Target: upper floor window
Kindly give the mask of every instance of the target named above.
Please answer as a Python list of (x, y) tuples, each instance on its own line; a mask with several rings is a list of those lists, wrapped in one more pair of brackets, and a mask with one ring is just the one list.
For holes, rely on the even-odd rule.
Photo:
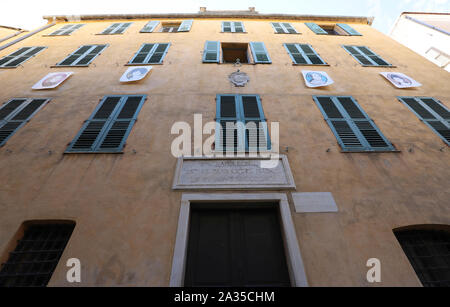
[(39, 98), (14, 98), (4, 104), (0, 109), (0, 146), (3, 146), (10, 137), (21, 127), (27, 123), (46, 103), (50, 101), (50, 99), (44, 98), (43, 99)]
[(140, 32), (142, 33), (161, 32), (170, 33), (185, 32), (189, 32), (192, 26), (194, 20), (174, 21), (166, 22), (162, 22), (155, 20), (152, 21), (149, 21)]
[(345, 36), (349, 35), (354, 36), (361, 36), (361, 34), (357, 31), (347, 24), (339, 23), (335, 24), (319, 25), (315, 23), (309, 22), (311, 23), (305, 23), (306, 26), (311, 29), (314, 33), (324, 35), (341, 35)]
[(277, 34), (298, 34), (297, 30), (289, 23), (280, 23), (272, 22), (271, 24)]
[(239, 63), (251, 63), (255, 64), (260, 63), (271, 63), (271, 60), (264, 43), (262, 42), (238, 43), (222, 43), (218, 41), (206, 41), (203, 54), (203, 62), (208, 63), (235, 63), (239, 59)]
[(67, 221), (58, 221), (54, 222), (26, 222), (22, 227), (24, 235), (17, 241), (15, 249), (9, 253), (8, 259), (2, 266), (0, 272), (0, 287), (45, 287), (49, 282), (75, 227), (75, 223)]
[(87, 67), (108, 45), (84, 45), (79, 48), (60, 62), (55, 65), (57, 66), (76, 66)]
[(223, 21), (222, 24), (222, 32), (226, 32), (241, 33), (245, 33), (245, 29), (243, 23), (241, 22), (235, 22)]
[(365, 46), (343, 45), (343, 48), (351, 55), (363, 66), (392, 66), (392, 64), (390, 64), (383, 59), (378, 55), (374, 53), (371, 49)]
[(83, 24), (73, 24), (69, 25), (66, 25), (55, 31), (47, 35), (50, 36), (63, 36), (72, 34), (75, 31), (85, 25)]
[(126, 22), (124, 23), (114, 23), (109, 26), (102, 32), (100, 34), (104, 35), (119, 34), (123, 34), (126, 29), (133, 23), (129, 22)]
[(133, 126), (137, 119), (137, 116), (146, 98), (146, 95), (112, 95), (110, 96), (105, 96), (88, 119), (83, 125), (79, 132), (66, 149), (66, 153), (120, 153), (125, 145), (126, 140)]
[(363, 110), (359, 105), (356, 100), (349, 96), (312, 96), (323, 115), (330, 128), (335, 135), (343, 151), (354, 152), (392, 151), (396, 151), (394, 147), (382, 133), (372, 120)]
[(35, 56), (43, 50), (47, 48), (48, 47), (23, 47), (18, 50), (0, 59), (0, 68), (13, 68), (17, 67), (34, 56)]
[(424, 287), (450, 287), (450, 226), (438, 225), (434, 227), (430, 225), (420, 225), (418, 226), (402, 228), (394, 230), (395, 235), (408, 259)]
[(284, 45), (290, 56), (294, 64), (303, 65), (328, 65), (316, 52), (311, 45), (305, 44), (293, 44), (289, 43)]
[(143, 44), (136, 54), (134, 56), (127, 65), (132, 65), (153, 64), (162, 64), (164, 58), (169, 48), (170, 43), (153, 43), (151, 44)]
[(263, 112), (261, 101), (259, 95), (232, 95), (221, 94), (216, 97), (217, 104), (216, 107), (216, 123), (215, 149), (224, 152), (229, 151), (233, 152), (254, 151), (265, 151), (270, 149), (270, 138), (268, 132), (266, 119)]
[(448, 145), (450, 145), (450, 110), (443, 104), (437, 100), (431, 97), (397, 97), (402, 102), (413, 112), (427, 125)]

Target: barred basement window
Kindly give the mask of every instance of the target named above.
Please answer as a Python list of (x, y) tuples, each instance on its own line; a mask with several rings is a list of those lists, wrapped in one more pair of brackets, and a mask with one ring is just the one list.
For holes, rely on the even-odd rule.
[(137, 116), (146, 98), (146, 95), (111, 95), (104, 97), (87, 121), (86, 120), (81, 129), (77, 135), (69, 145), (64, 153), (121, 153), (127, 138), (130, 133), (133, 126), (137, 119)]
[(71, 54), (69, 55), (63, 60), (54, 66), (87, 67), (108, 45), (84, 45), (79, 48)]
[(6, 143), (8, 139), (31, 119), (50, 99), (44, 98), (32, 99), (34, 98), (14, 98), (7, 102), (2, 106), (0, 108), (0, 146), (2, 146)]
[(73, 24), (69, 25), (66, 25), (55, 31), (47, 35), (48, 36), (63, 36), (72, 34), (75, 31), (85, 25), (83, 24)]
[(0, 287), (46, 287), (70, 238), (75, 226), (73, 222), (62, 222), (40, 223), (32, 223), (28, 222), (23, 224), (24, 233), (23, 237), (19, 240), (15, 249), (9, 253), (9, 257), (6, 263), (2, 264), (0, 272)]
[(450, 227), (437, 225), (435, 229), (433, 225), (421, 225), (394, 230), (395, 235), (407, 257), (424, 287), (450, 287)]
[(0, 68), (15, 68), (17, 67), (26, 61), (35, 56), (42, 51), (48, 47), (23, 47), (18, 50), (0, 59)]

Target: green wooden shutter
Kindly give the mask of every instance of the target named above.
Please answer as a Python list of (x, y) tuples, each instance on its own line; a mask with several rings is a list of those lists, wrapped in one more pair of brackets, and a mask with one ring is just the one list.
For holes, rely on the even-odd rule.
[(245, 125), (245, 149), (248, 151), (265, 151), (270, 149), (270, 141), (268, 133), (267, 124), (266, 119), (263, 112), (262, 105), (260, 99), (258, 95), (239, 95), (240, 101), (242, 109), (241, 115), (241, 120)]
[(234, 30), (234, 32), (239, 33), (244, 33), (245, 31), (245, 30), (244, 26), (242, 22), (233, 22)]
[(115, 31), (112, 31), (114, 32), (110, 34), (123, 34), (124, 32), (132, 23), (121, 23), (119, 27), (117, 27)]
[(339, 23), (337, 23), (337, 25), (350, 35), (355, 36), (363, 36), (360, 33), (347, 24)]
[(315, 23), (305, 23), (306, 26), (311, 29), (314, 33), (322, 35), (324, 34), (327, 35), (328, 33), (318, 25)]
[(296, 34), (298, 33), (294, 27), (289, 23), (284, 23), (280, 24), (284, 27), (286, 33), (292, 34)]
[(80, 131), (67, 148), (66, 153), (83, 152), (121, 152), (128, 136), (137, 118), (137, 116), (145, 100), (146, 95), (127, 95), (125, 96), (106, 96), (94, 111), (90, 118), (84, 124)]
[(108, 45), (86, 45), (79, 48), (55, 66), (88, 66)]
[(3, 105), (0, 109), (0, 146), (3, 146), (6, 142), (19, 128), (27, 123), (50, 99), (44, 98), (46, 99), (13, 99)]
[(99, 34), (112, 34), (114, 31), (120, 27), (121, 23), (114, 23), (110, 25), (102, 32)]
[(150, 56), (149, 55), (153, 49), (154, 51), (154, 46), (158, 44), (143, 44), (140, 49), (139, 49), (135, 55), (130, 61), (128, 64), (142, 64), (146, 63), (146, 59)]
[(250, 46), (252, 51), (253, 58), (255, 63), (272, 63), (264, 43), (262, 42), (250, 42)]
[(216, 100), (216, 127), (215, 144), (216, 150), (225, 152), (226, 151), (236, 151), (240, 148), (243, 148), (243, 143), (238, 141), (242, 139), (242, 130), (237, 126), (240, 115), (240, 108), (239, 108), (237, 95), (217, 95)]
[(365, 112), (360, 107), (356, 101), (350, 96), (345, 97), (335, 96), (312, 96), (315, 101), (332, 131), (335, 135), (343, 151), (394, 151), (395, 149)]
[(162, 64), (164, 58), (167, 53), (170, 43), (158, 43), (160, 44), (156, 44), (148, 58), (146, 64)]
[(222, 32), (232, 32), (232, 27), (231, 22), (222, 22)]
[(314, 50), (311, 45), (305, 44), (284, 44), (285, 47), (294, 63), (294, 64), (305, 65), (325, 65), (327, 64)]
[(11, 54), (0, 59), (0, 68), (13, 68), (17, 67), (21, 64), (33, 57), (35, 56), (42, 51), (48, 47), (23, 47)]
[(285, 33), (285, 31), (283, 27), (282, 27), (280, 23), (276, 23), (272, 22), (271, 24), (275, 31), (275, 33), (282, 34), (280, 33)]
[(85, 25), (83, 24), (73, 24), (71, 25), (66, 25), (59, 29), (49, 34), (48, 36), (58, 36), (69, 35), (75, 31)]
[(153, 32), (158, 25), (159, 23), (159, 21), (153, 20), (154, 21), (149, 21), (140, 32), (143, 33), (149, 33)]
[(381, 58), (381, 57), (365, 46), (343, 45), (342, 47), (358, 61), (361, 65), (366, 66), (393, 66), (387, 62)]
[(215, 63), (219, 63), (220, 61), (220, 42), (218, 41), (206, 41), (203, 54), (203, 62)]
[(183, 20), (178, 29), (178, 32), (186, 32), (190, 31), (191, 28), (193, 23), (193, 20)]
[(427, 125), (448, 145), (450, 145), (450, 111), (441, 103), (435, 99), (431, 97), (398, 97), (399, 101), (403, 102), (409, 109), (415, 113), (417, 117)]

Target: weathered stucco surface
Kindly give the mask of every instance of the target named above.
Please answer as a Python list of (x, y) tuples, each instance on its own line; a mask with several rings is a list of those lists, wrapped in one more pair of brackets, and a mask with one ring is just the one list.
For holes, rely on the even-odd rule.
[[(177, 121), (193, 122), (193, 114), (202, 113), (204, 122), (215, 118), (215, 96), (219, 93), (245, 93), (260, 94), (267, 121), (280, 121), (280, 149), (288, 157), (298, 192), (332, 192), (339, 209), (336, 213), (296, 213), (291, 200), (290, 204), (309, 284), (313, 286), (366, 286), (366, 260), (379, 257), (382, 265), (382, 286), (420, 286), (419, 281), (392, 232), (393, 228), (415, 224), (450, 224), (450, 148), (398, 100), (396, 96), (433, 96), (450, 107), (450, 74), (367, 25), (351, 24), (362, 36), (331, 36), (315, 35), (300, 21), (291, 21), (301, 35), (276, 35), (268, 20), (243, 20), (247, 34), (221, 33), (220, 19), (197, 19), (188, 33), (138, 33), (148, 20), (135, 20), (123, 35), (96, 35), (114, 21), (89, 22), (70, 36), (42, 37), (63, 25), (57, 25), (0, 52), (0, 58), (24, 46), (49, 46), (46, 50), (17, 68), (0, 70), (0, 101), (4, 102), (14, 97), (51, 97), (51, 101), (9, 140), (0, 150), (0, 249), (4, 259), (8, 244), (24, 221), (38, 219), (69, 219), (77, 222), (75, 230), (50, 282), (49, 286), (67, 286), (65, 264), (68, 258), (79, 258), (82, 265), (82, 285), (167, 286), (169, 281), (180, 204), (181, 192), (171, 190), (177, 160), (170, 153), (172, 124)], [(148, 98), (129, 137), (123, 154), (63, 154), (67, 145), (74, 137), (102, 97), (111, 94), (147, 94)], [(311, 97), (316, 94), (352, 95), (400, 152), (394, 153), (341, 153), (334, 136)], [(249, 75), (251, 81), (243, 88), (233, 87), (226, 77), (237, 68), (223, 64), (201, 64), (205, 40), (219, 40), (223, 42), (264, 41), (273, 64), (243, 65), (240, 69)], [(327, 72), (336, 83), (324, 89), (308, 89), (301, 79), (301, 69), (312, 68), (293, 65), (282, 43), (310, 43), (330, 66), (316, 68)], [(127, 63), (142, 44), (171, 42), (163, 65), (155, 65), (150, 76), (136, 84), (119, 84), (119, 79)], [(82, 44), (110, 44), (88, 68), (50, 68)], [(342, 48), (341, 44), (367, 45), (397, 68), (362, 67)], [(74, 75), (57, 89), (49, 91), (32, 91), (30, 87), (48, 73), (57, 71), (74, 71)], [(401, 71), (424, 85), (416, 89), (396, 89), (380, 75), (380, 71)]]

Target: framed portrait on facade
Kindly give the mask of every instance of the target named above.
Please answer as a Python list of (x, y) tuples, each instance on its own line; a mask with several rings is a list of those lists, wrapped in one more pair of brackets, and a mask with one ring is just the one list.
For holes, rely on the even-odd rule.
[(74, 73), (72, 72), (57, 72), (53, 73), (48, 74), (33, 86), (32, 89), (36, 90), (49, 89), (53, 89), (57, 87)]
[(152, 70), (152, 66), (134, 66), (127, 69), (120, 79), (120, 82), (132, 82), (141, 80), (146, 77), (147, 74)]
[(397, 72), (381, 72), (379, 73), (392, 83), (395, 87), (400, 88), (404, 88), (417, 87), (421, 86), (421, 84), (410, 77), (404, 74)]
[(334, 83), (334, 82), (329, 76), (326, 72), (320, 71), (314, 71), (302, 70), (302, 73), (306, 86), (311, 88), (327, 86)]

